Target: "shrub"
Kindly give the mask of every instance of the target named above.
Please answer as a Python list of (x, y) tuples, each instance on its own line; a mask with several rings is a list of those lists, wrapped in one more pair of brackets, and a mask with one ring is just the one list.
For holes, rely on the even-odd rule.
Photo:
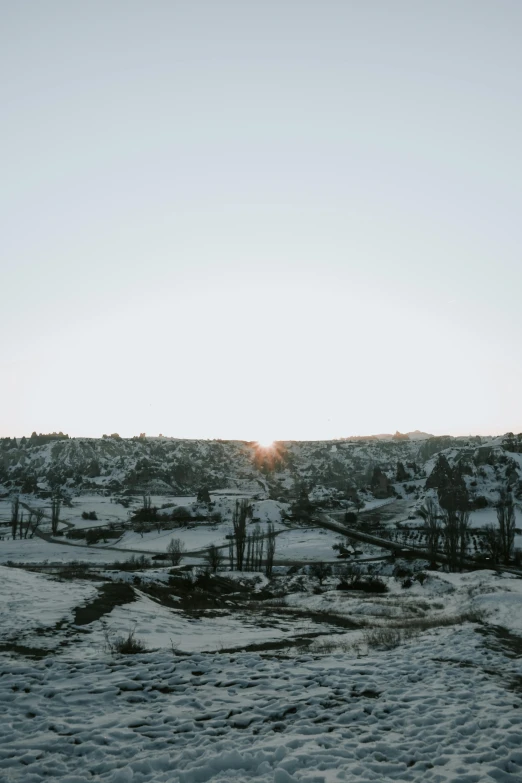
[(133, 629), (128, 633), (127, 637), (121, 636), (110, 639), (107, 629), (104, 631), (106, 647), (111, 654), (124, 654), (126, 655), (143, 653), (149, 651), (145, 643), (139, 639), (135, 639), (135, 629)]
[(127, 560), (122, 562), (115, 560), (109, 567), (108, 565), (109, 570), (115, 570), (128, 571), (143, 570), (151, 565), (151, 561), (144, 555), (137, 556), (133, 555)]
[(342, 580), (337, 586), (337, 590), (359, 590), (370, 593), (384, 593), (388, 592), (388, 587), (384, 581), (377, 577), (356, 577), (348, 581)]
[(317, 579), (321, 586), (325, 578), (331, 575), (332, 571), (331, 567), (323, 562), (316, 562), (309, 567), (309, 571), (311, 576)]
[(100, 532), (95, 529), (91, 529), (93, 530), (87, 530), (85, 537), (87, 544), (91, 545), (92, 544), (97, 544), (100, 539)]
[(364, 639), (368, 647), (375, 647), (381, 649), (390, 650), (400, 645), (403, 640), (400, 629), (391, 627), (380, 627), (376, 628), (370, 629), (364, 633)]
[(171, 520), (180, 522), (192, 521), (192, 515), (190, 510), (185, 507), (180, 506), (173, 509), (171, 513)]
[(82, 516), (82, 519), (86, 520), (97, 521), (97, 516), (95, 511), (88, 512), (84, 511), (81, 516)]
[(411, 569), (401, 564), (397, 564), (394, 569), (393, 573), (394, 577), (399, 578), (404, 578), (411, 577), (412, 573)]

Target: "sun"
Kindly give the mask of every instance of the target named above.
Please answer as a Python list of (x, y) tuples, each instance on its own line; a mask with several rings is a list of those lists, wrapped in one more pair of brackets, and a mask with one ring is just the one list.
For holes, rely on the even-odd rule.
[(261, 438), (257, 440), (257, 442), (258, 446), (264, 449), (269, 449), (273, 448), (275, 442), (273, 439), (267, 438)]

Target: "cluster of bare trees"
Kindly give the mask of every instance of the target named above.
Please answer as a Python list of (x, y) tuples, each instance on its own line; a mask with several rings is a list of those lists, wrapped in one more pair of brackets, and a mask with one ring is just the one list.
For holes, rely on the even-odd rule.
[(441, 531), (440, 509), (435, 501), (432, 497), (428, 497), (425, 503), (418, 512), (424, 521), (424, 529), (426, 540), (426, 546), (431, 560), (434, 562), (440, 547)]
[[(441, 508), (434, 499), (429, 497), (419, 512), (423, 520), (428, 552), (432, 561), (437, 560), (437, 553), (443, 551), (447, 558), (451, 571), (463, 567), (467, 551), (467, 542), (470, 526), (470, 515), (468, 511), (450, 504), (445, 508)], [(513, 557), (516, 522), (515, 505), (509, 488), (502, 486), (499, 490), (499, 500), (496, 507), (498, 525), (487, 525), (483, 531), (483, 539), (488, 553), (494, 563), (502, 562), (507, 565)]]
[(263, 534), (258, 524), (252, 533), (247, 533), (247, 524), (252, 515), (252, 510), (246, 499), (237, 502), (232, 517), (233, 532), (230, 538), (229, 549), (229, 555), (230, 569), (241, 571), (245, 570), (258, 571), (262, 569), (264, 563), (266, 576), (270, 577), (272, 573), (275, 553), (276, 537), (274, 526), (269, 523), (267, 533)]
[(429, 497), (419, 512), (424, 521), (424, 528), (427, 549), (431, 560), (436, 561), (437, 555), (442, 549), (447, 558), (450, 569), (455, 572), (458, 568), (462, 569), (466, 557), (468, 534), (470, 526), (470, 511), (456, 508), (452, 506), (442, 509), (433, 498)]
[(469, 511), (449, 509), (445, 509), (443, 513), (443, 526), (445, 546), (445, 553), (448, 559), (448, 564), (451, 571), (461, 570), (464, 566), (466, 557), (470, 515)]
[(236, 501), (232, 519), (233, 531), (232, 537), (230, 538), (229, 551), (230, 569), (241, 571), (243, 570), (245, 552), (247, 541), (247, 521), (252, 517), (252, 510), (246, 499), (240, 501)]
[(27, 521), (24, 518), (24, 513), (20, 511), (20, 501), (18, 495), (11, 501), (11, 530), (12, 538), (16, 540), (17, 534), (20, 539), (33, 537), (41, 522), (44, 517), (44, 513), (42, 509), (29, 509), (29, 515)]
[(490, 525), (486, 526), (484, 533), (484, 539), (487, 550), (494, 563), (502, 562), (508, 566), (514, 554), (514, 545), (516, 522), (515, 506), (512, 495), (508, 488), (502, 487), (499, 491), (499, 500), (496, 507), (498, 526)]
[[(262, 532), (261, 528), (257, 523), (252, 533), (248, 533), (247, 524), (252, 516), (252, 509), (245, 499), (237, 502), (232, 516), (233, 531), (229, 538), (229, 558), (230, 570), (247, 571), (260, 571), (264, 567), (265, 573), (268, 577), (272, 576), (276, 544), (276, 533), (274, 525), (268, 524), (266, 533)], [(224, 560), (223, 549), (212, 543), (206, 550), (205, 559), (208, 568), (215, 574), (222, 565)], [(167, 553), (173, 565), (179, 565), (185, 553), (185, 546), (181, 540), (172, 538), (167, 547)]]
[(184, 543), (181, 539), (177, 538), (172, 538), (169, 543), (167, 547), (167, 553), (170, 559), (173, 566), (179, 565), (184, 555), (185, 551), (185, 547)]

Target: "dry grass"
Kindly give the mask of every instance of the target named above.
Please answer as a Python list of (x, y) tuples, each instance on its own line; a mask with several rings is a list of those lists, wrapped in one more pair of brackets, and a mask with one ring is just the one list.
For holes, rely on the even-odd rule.
[(126, 637), (122, 636), (118, 636), (111, 639), (107, 628), (104, 629), (105, 645), (105, 649), (113, 655), (118, 654), (122, 654), (126, 655), (143, 653), (149, 651), (145, 643), (135, 637), (135, 629), (130, 630)]
[(462, 624), (466, 622), (482, 622), (484, 618), (484, 613), (479, 611), (470, 611), (456, 615), (430, 618), (413, 618), (388, 623), (383, 625), (367, 627), (363, 632), (362, 639), (353, 640), (329, 638), (318, 641), (311, 647), (311, 651), (318, 654), (331, 654), (335, 652), (350, 652), (359, 656), (363, 646), (368, 651), (372, 649), (390, 650), (416, 638), (425, 631), (440, 627), (447, 627)]

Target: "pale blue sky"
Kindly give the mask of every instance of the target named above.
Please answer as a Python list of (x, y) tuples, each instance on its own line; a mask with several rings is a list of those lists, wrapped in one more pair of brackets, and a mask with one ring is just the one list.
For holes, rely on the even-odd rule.
[(0, 434), (9, 435), (61, 429), (75, 435), (161, 433), (180, 437), (321, 438), (420, 428), (437, 433), (521, 432), (522, 242), (522, 4), (515, 0), (286, 2), (167, 0), (0, 2), (1, 207)]

